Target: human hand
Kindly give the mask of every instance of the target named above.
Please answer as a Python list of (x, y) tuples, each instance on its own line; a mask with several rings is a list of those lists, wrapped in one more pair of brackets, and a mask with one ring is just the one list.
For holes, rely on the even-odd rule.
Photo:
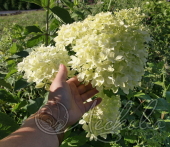
[(68, 121), (66, 126), (68, 126), (72, 125), (78, 121), (82, 116), (85, 112), (89, 111), (93, 104), (97, 105), (101, 102), (101, 98), (96, 98), (95, 100), (88, 102), (86, 102), (86, 100), (92, 97), (99, 92), (94, 88), (92, 86), (90, 83), (87, 85), (82, 84), (78, 81), (77, 77), (74, 77), (66, 81), (67, 75), (67, 70), (66, 68), (62, 63), (59, 68), (59, 71), (52, 83), (50, 87), (49, 99), (49, 103), (51, 101), (55, 101), (60, 104), (62, 104), (60, 108), (60, 114), (58, 114), (57, 109), (55, 115), (55, 110), (53, 111), (54, 115), (54, 117), (58, 117), (58, 115), (62, 116), (64, 121), (65, 112), (66, 113), (62, 107), (62, 105), (65, 107), (68, 113), (68, 117), (69, 117), (67, 121)]

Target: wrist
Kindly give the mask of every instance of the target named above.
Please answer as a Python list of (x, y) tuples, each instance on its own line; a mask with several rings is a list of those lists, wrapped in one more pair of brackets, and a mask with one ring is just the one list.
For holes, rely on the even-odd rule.
[[(37, 134), (41, 136), (41, 138), (42, 138), (46, 137), (44, 138), (50, 137), (48, 138), (53, 138), (51, 142), (50, 140), (51, 144), (52, 142), (56, 144), (56, 143), (60, 145), (63, 139), (64, 135), (64, 133), (59, 134), (57, 135), (55, 131), (46, 121), (42, 120), (37, 117), (33, 117), (33, 115), (30, 117), (26, 120), (25, 120), (23, 124), (19, 130), (23, 130), (27, 132), (31, 132), (35, 134)], [(39, 122), (37, 125), (37, 121)]]
[(44, 112), (38, 111), (38, 112), (32, 115), (26, 120), (22, 126), (22, 128), (27, 127), (29, 127), (34, 130), (38, 129), (39, 130), (45, 134), (50, 135), (56, 135), (56, 136), (58, 139), (60, 145), (64, 137), (64, 129), (62, 125), (51, 115), (43, 111)]
[(61, 103), (57, 101), (53, 100), (50, 101), (49, 100), (45, 106), (39, 110), (39, 113), (46, 113), (53, 116), (62, 127), (63, 131), (64, 130), (69, 126), (69, 121), (68, 123), (69, 118), (69, 114), (68, 111), (65, 106)]

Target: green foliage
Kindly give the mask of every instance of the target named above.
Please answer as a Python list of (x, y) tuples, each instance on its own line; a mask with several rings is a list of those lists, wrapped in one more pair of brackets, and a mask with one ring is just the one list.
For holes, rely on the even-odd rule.
[[(163, 1), (150, 0), (147, 3), (139, 0), (135, 1), (131, 0), (130, 1), (116, 0), (117, 1), (104, 0), (103, 3), (97, 1), (92, 5), (78, 1), (72, 2), (68, 0), (61, 0), (62, 3), (54, 5), (54, 1), (38, 0), (25, 0), (25, 1), (35, 3), (45, 8), (47, 13), (46, 18), (46, 24), (48, 24), (46, 28), (38, 25), (30, 24), (27, 26), (14, 24), (8, 28), (4, 28), (2, 37), (0, 39), (0, 119), (0, 139), (8, 135), (18, 127), (22, 123), (23, 119), (29, 117), (31, 114), (36, 112), (45, 102), (49, 94), (44, 89), (35, 89), (35, 83), (28, 83), (22, 78), (22, 74), (17, 73), (16, 67), (18, 62), (19, 62), (31, 52), (31, 48), (42, 43), (53, 44), (53, 38), (57, 35), (56, 32), (61, 25), (65, 23), (71, 23), (75, 21), (80, 21), (84, 19), (89, 15), (94, 15), (102, 11), (114, 11), (117, 9), (128, 8), (138, 6), (142, 6), (142, 10), (146, 16), (142, 22), (150, 28), (153, 41), (150, 42), (148, 51), (149, 55), (145, 70), (145, 74), (140, 84), (140, 86), (131, 91), (128, 95), (124, 94), (122, 90), (119, 89), (118, 93), (120, 95), (122, 104), (120, 118), (122, 125), (119, 136), (110, 134), (106, 139), (98, 138), (101, 140), (95, 141), (90, 141), (86, 138), (86, 134), (79, 125), (68, 131), (64, 140), (61, 146), (64, 147), (76, 146), (83, 147), (135, 147), (141, 147), (145, 146), (150, 147), (160, 147), (164, 146), (168, 147), (170, 142), (170, 90), (170, 69), (169, 65), (170, 45), (170, 30), (169, 26), (170, 20), (170, 3)], [(0, 6), (5, 5), (9, 10), (8, 5), (9, 1), (6, 1), (6, 5), (0, 0)], [(112, 96), (112, 91), (104, 91), (107, 96)], [(106, 141), (110, 143), (103, 143)]]
[(3, 1), (5, 0), (0, 0), (0, 10), (19, 10), (34, 9), (39, 9), (40, 7), (34, 4), (32, 4), (28, 2), (24, 2), (20, 0), (7, 0)]
[[(170, 60), (169, 59), (170, 41), (170, 29), (169, 25), (170, 21), (170, 3), (166, 1), (158, 1), (154, 0), (152, 1), (146, 2), (144, 5), (144, 12), (147, 14), (146, 23), (149, 27), (151, 30), (151, 34), (153, 38), (153, 40), (155, 41), (151, 42), (149, 52), (149, 60), (151, 60), (153, 62), (159, 62), (163, 60), (169, 64)], [(170, 67), (166, 67), (168, 71), (169, 68)]]
[(2, 119), (0, 119), (0, 139), (1, 139), (5, 137), (9, 134), (13, 132), (14, 131), (19, 128), (18, 124), (11, 118), (7, 115), (1, 112), (0, 113), (0, 118), (4, 118)]

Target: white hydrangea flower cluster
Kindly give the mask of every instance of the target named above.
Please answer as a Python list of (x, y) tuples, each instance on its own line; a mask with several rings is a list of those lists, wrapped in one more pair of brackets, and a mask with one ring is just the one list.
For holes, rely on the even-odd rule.
[(146, 44), (143, 42), (148, 42), (150, 38), (148, 31), (141, 23), (141, 21), (144, 16), (143, 14), (140, 14), (140, 8), (136, 8), (132, 9), (126, 9), (118, 11), (113, 14), (111, 12), (101, 13), (94, 16), (88, 16), (84, 21), (80, 22), (74, 22), (73, 24), (69, 24), (61, 26), (58, 32), (58, 36), (54, 39), (56, 43), (56, 45), (61, 44), (65, 46), (71, 45), (72, 50), (77, 53), (73, 56), (71, 56), (72, 61), (70, 63), (72, 68), (79, 72), (78, 79), (83, 82), (87, 83), (91, 82), (93, 86), (97, 88), (100, 92), (103, 88), (106, 89), (112, 89), (116, 93), (119, 87), (126, 93), (128, 94), (129, 90), (134, 88), (134, 86), (138, 86), (138, 83), (144, 73), (144, 67), (146, 60), (147, 55)]
[[(62, 25), (57, 33), (59, 34), (54, 40), (56, 43), (55, 47), (50, 46), (46, 47), (43, 46), (35, 48), (35, 50), (20, 63), (18, 65), (18, 71), (24, 71), (24, 78), (28, 79), (28, 82), (36, 82), (36, 87), (40, 88), (44, 86), (48, 89), (58, 70), (59, 63), (62, 63), (78, 72), (78, 80), (87, 84), (87, 83), (91, 82), (93, 87), (95, 87), (101, 92), (97, 95), (103, 98), (102, 103), (89, 112), (85, 114), (80, 122), (83, 126), (84, 130), (88, 131), (87, 137), (90, 137), (90, 140), (94, 139), (96, 140), (98, 135), (104, 138), (110, 133), (114, 134), (119, 132), (120, 126), (119, 117), (120, 97), (113, 95), (111, 98), (104, 94), (102, 90), (112, 90), (115, 94), (120, 87), (128, 95), (129, 89), (135, 88), (133, 87), (138, 85), (144, 72), (144, 67), (147, 55), (147, 45), (143, 42), (147, 42), (151, 40), (148, 29), (140, 23), (145, 15), (140, 14), (140, 8), (134, 8), (132, 9), (125, 9), (118, 11), (113, 14), (111, 12), (101, 13), (94, 16), (88, 16), (83, 22), (75, 22), (71, 24)], [(66, 49), (68, 46), (76, 55), (69, 56)], [(73, 76), (74, 72), (69, 70), (69, 67), (68, 69), (69, 76)]]
[(92, 139), (97, 140), (97, 136), (100, 136), (106, 139), (108, 133), (109, 134), (115, 134), (119, 133), (121, 126), (119, 119), (120, 115), (119, 109), (121, 105), (120, 98), (121, 97), (113, 95), (112, 97), (108, 97), (107, 95), (102, 92), (101, 92), (96, 96), (101, 97), (102, 97), (102, 103), (100, 104), (96, 107), (83, 115), (83, 119), (78, 123), (83, 124), (83, 129), (87, 131), (88, 133), (86, 137), (89, 137), (91, 141)]
[[(23, 78), (27, 79), (28, 82), (36, 82), (36, 88), (42, 88), (44, 85), (46, 89), (49, 89), (49, 87), (52, 81), (55, 77), (57, 72), (58, 72), (59, 64), (62, 63), (66, 65), (68, 65), (69, 60), (70, 62), (70, 57), (68, 54), (68, 53), (62, 45), (54, 47), (52, 46), (46, 46), (48, 47), (43, 46), (37, 47), (25, 58), (24, 58), (22, 62), (18, 64), (18, 71), (22, 72), (23, 71), (25, 72)], [(70, 77), (74, 75), (68, 68), (69, 73), (71, 74)]]

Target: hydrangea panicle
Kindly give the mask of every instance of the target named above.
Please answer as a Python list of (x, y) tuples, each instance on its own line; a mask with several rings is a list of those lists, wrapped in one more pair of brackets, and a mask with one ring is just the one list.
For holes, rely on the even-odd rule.
[[(18, 64), (18, 71), (22, 72), (23, 70), (24, 72), (24, 78), (27, 79), (28, 82), (35, 82), (36, 84), (36, 88), (41, 88), (45, 86), (46, 89), (49, 89), (49, 86), (54, 78), (55, 78), (55, 76), (58, 71), (59, 64), (62, 63), (66, 65), (67, 65), (70, 60), (70, 58), (68, 55), (68, 53), (62, 45), (54, 47), (52, 46), (48, 46), (46, 47), (42, 45), (43, 46), (37, 47), (25, 58), (24, 58), (22, 62)], [(73, 71), (70, 71), (68, 67), (68, 65), (67, 68), (70, 74), (70, 78), (71, 77), (74, 75)]]
[(56, 43), (56, 45), (61, 44), (65, 46), (71, 45), (73, 51), (77, 53), (71, 57), (71, 61), (69, 63), (73, 69), (75, 69), (79, 73), (78, 77), (79, 81), (83, 81), (85, 83), (91, 82), (93, 86), (97, 88), (100, 91), (104, 89), (112, 89), (116, 93), (119, 87), (127, 94), (129, 93), (129, 89), (133, 89), (134, 87), (138, 85), (144, 72), (144, 66), (146, 62), (147, 52), (147, 45), (143, 43), (151, 40), (148, 29), (141, 23), (144, 16), (145, 15), (140, 13), (140, 8), (133, 8), (129, 9), (124, 9), (113, 13), (109, 12), (102, 12), (94, 16), (88, 16), (84, 21), (80, 22), (75, 22), (71, 24), (61, 26), (58, 32), (58, 36), (54, 39)]
[(108, 133), (109, 134), (115, 134), (119, 133), (120, 127), (121, 129), (121, 124), (119, 120), (120, 114), (119, 109), (121, 105), (120, 98), (121, 97), (113, 95), (112, 97), (108, 97), (107, 95), (102, 92), (98, 93), (100, 94), (97, 94), (98, 97), (102, 97), (103, 100), (102, 101), (99, 105), (91, 110), (87, 113), (84, 114), (82, 120), (79, 121), (80, 124), (83, 124), (83, 129), (88, 132), (87, 137), (89, 137), (91, 141), (92, 139), (97, 140), (97, 136), (100, 136), (106, 139)]

